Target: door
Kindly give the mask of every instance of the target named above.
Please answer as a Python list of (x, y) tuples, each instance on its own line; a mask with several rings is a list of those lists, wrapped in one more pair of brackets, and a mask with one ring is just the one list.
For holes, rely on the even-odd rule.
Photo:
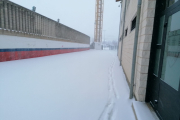
[(148, 80), (146, 101), (150, 102), (150, 103), (156, 112), (160, 119), (165, 120), (180, 120), (180, 1), (176, 0), (158, 0), (156, 9), (160, 10), (156, 13), (155, 20), (156, 18), (155, 23), (153, 35), (150, 60), (150, 64)]

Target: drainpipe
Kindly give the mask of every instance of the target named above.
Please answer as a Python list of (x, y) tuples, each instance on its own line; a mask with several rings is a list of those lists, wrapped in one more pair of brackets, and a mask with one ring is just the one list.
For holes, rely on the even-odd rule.
[(125, 0), (125, 5), (123, 17), (123, 27), (122, 31), (123, 29), (122, 34), (122, 38), (121, 45), (121, 49), (120, 62), (120, 66), (122, 66), (122, 51), (123, 45), (124, 33), (125, 19), (126, 10), (126, 6), (127, 0)]
[[(119, 29), (118, 44), (117, 55), (118, 57), (119, 49), (120, 37), (120, 30), (121, 26), (120, 28), (121, 24), (121, 14), (120, 16)], [(122, 8), (122, 5), (121, 5), (122, 3), (120, 0), (120, 7), (121, 7), (120, 10), (121, 12)]]
[(129, 98), (132, 99), (133, 98), (133, 94), (134, 80), (135, 70), (136, 60), (137, 46), (138, 42), (139, 28), (140, 16), (141, 10), (141, 6), (142, 0), (138, 0), (137, 11), (136, 24), (135, 35), (134, 42), (133, 57), (132, 62), (131, 77), (131, 83), (130, 90), (130, 94)]

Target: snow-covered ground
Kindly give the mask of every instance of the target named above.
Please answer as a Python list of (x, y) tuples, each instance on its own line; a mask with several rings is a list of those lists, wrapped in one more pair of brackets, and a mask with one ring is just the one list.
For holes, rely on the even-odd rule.
[(131, 106), (133, 100), (128, 99), (129, 93), (129, 88), (125, 79), (125, 76), (122, 69), (119, 65), (119, 61), (115, 51), (103, 50), (91, 50), (80, 52), (49, 56), (38, 58), (27, 59), (14, 61), (4, 62), (0, 62), (0, 120), (134, 120), (135, 118)]

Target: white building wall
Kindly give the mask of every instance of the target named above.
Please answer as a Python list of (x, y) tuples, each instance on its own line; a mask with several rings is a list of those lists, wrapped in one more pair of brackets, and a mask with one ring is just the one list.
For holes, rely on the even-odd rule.
[(134, 88), (135, 95), (137, 99), (137, 100), (141, 101), (145, 101), (146, 92), (147, 80), (149, 65), (149, 61), (151, 45), (153, 29), (154, 22), (155, 8), (156, 4), (156, 0), (143, 0), (142, 3), (141, 14), (140, 23), (140, 27), (138, 43), (138, 47), (136, 61), (136, 66), (135, 83), (135, 90)]
[[(134, 94), (137, 100), (140, 101), (145, 101), (146, 91), (147, 80), (149, 63), (150, 51), (152, 36), (154, 20), (154, 19), (156, 0), (142, 0), (141, 12), (140, 23), (139, 35), (137, 52), (136, 61), (135, 80)], [(125, 23), (124, 29), (124, 33), (127, 28), (128, 28), (128, 32), (126, 38), (125, 35), (123, 41), (122, 60), (122, 66), (126, 75), (127, 79), (127, 80), (130, 84), (131, 76), (132, 63), (133, 51), (134, 43), (135, 29), (131, 31), (131, 23), (137, 12), (137, 6), (138, 0), (127, 0), (127, 8), (126, 13), (125, 22), (122, 22), (121, 21), (121, 26), (120, 35), (122, 39), (122, 37), (123, 30), (122, 29), (123, 23)], [(125, 0), (123, 0), (122, 3), (122, 9), (121, 20), (123, 20), (123, 12), (125, 5)], [(122, 40), (119, 44), (119, 53), (118, 55), (120, 59), (120, 57)]]

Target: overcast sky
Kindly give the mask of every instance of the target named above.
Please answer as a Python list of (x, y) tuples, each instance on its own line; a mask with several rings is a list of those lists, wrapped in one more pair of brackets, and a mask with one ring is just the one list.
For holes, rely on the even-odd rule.
[[(94, 38), (94, 31), (95, 11), (95, 0), (9, 0), (16, 3), (29, 9), (32, 9), (32, 6), (36, 6), (36, 12), (48, 17), (52, 19), (57, 21), (58, 17), (59, 18), (61, 23), (63, 24), (79, 31), (86, 34), (92, 38), (90, 39)], [(104, 23), (103, 30), (105, 30), (105, 40), (118, 40), (119, 25), (120, 13), (120, 7), (118, 7), (120, 3), (119, 2), (115, 2), (115, 0), (104, 0)], [(104, 39), (104, 32), (103, 34), (103, 41)]]

